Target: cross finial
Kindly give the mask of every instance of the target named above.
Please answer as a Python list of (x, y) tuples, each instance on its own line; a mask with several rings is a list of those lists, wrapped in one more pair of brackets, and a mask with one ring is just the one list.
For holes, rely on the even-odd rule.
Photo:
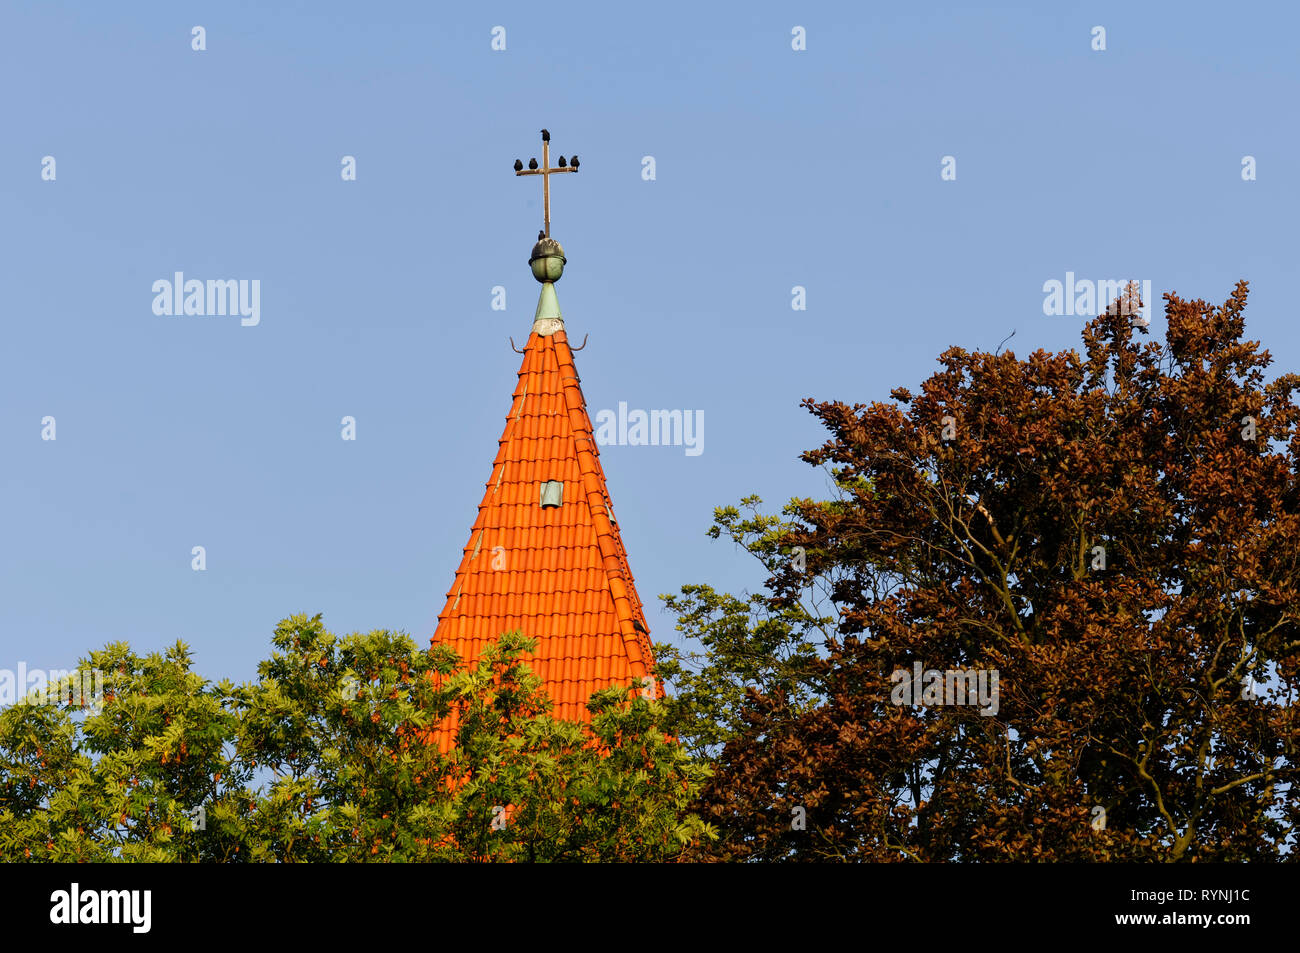
[(529, 168), (524, 170), (522, 160), (515, 159), (514, 168), (517, 176), (528, 175), (542, 175), (544, 186), (544, 232), (539, 238), (550, 236), (549, 176), (553, 174), (578, 171), (580, 161), (576, 155), (567, 160), (561, 155), (557, 167), (551, 168), (549, 158), (549, 149), (550, 135), (547, 129), (542, 129), (543, 149), (543, 161), (539, 169), (536, 158), (530, 159)]

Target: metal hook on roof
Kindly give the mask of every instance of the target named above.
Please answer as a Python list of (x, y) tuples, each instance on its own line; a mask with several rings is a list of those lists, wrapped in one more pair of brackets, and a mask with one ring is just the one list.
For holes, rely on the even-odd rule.
[(512, 336), (509, 338), (512, 349), (517, 353), (522, 354), (526, 352), (518, 349), (515, 345)]
[(588, 335), (584, 333), (584, 337), (583, 344), (580, 346), (575, 348), (571, 348), (572, 351), (579, 351), (584, 349), (587, 343), (587, 339)]

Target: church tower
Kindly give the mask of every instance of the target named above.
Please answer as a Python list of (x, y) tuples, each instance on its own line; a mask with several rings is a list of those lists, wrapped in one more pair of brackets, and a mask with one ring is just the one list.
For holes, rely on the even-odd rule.
[(543, 164), (515, 162), (515, 174), (543, 176), (545, 226), (532, 250), (528, 265), (542, 287), (509, 411), (480, 505), (433, 637), (434, 644), (447, 644), (464, 660), (473, 662), (487, 643), (516, 628), (539, 643), (527, 660), (554, 702), (553, 717), (569, 720), (589, 720), (586, 703), (592, 692), (615, 684), (636, 686), (658, 698), (663, 688), (649, 674), (653, 663), (648, 628), (627, 559), (555, 288), (567, 262), (561, 245), (550, 236), (549, 176), (578, 170), (578, 157), (550, 166), (548, 132), (543, 130)]

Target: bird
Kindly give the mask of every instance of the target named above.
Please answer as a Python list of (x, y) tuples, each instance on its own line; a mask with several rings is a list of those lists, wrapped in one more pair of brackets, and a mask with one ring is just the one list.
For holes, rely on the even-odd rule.
[(566, 168), (566, 160), (564, 156), (560, 156), (558, 163), (558, 168)]
[(543, 128), (541, 131), (542, 137), (544, 142), (550, 142), (550, 136), (549, 131)]
[(536, 170), (538, 167), (538, 163), (535, 157), (530, 158), (529, 167), (530, 170)]
[(577, 155), (574, 155), (570, 160), (570, 166), (576, 170), (579, 166), (579, 160)]
[(514, 163), (514, 169), (517, 173), (523, 169), (523, 165), (522, 160), (516, 159)]
[(538, 235), (538, 239), (539, 241), (545, 238), (545, 230), (539, 230)]

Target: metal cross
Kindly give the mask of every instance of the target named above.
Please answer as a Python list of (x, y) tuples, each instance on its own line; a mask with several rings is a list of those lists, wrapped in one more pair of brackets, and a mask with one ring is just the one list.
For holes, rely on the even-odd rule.
[(549, 176), (554, 174), (578, 171), (579, 161), (576, 155), (566, 162), (565, 158), (561, 155), (558, 167), (551, 167), (549, 160), (549, 148), (550, 134), (546, 129), (542, 129), (543, 149), (542, 167), (538, 168), (536, 158), (530, 159), (530, 169), (524, 169), (521, 160), (516, 159), (514, 166), (517, 176), (542, 175), (544, 184), (544, 209), (545, 237), (550, 237), (550, 217)]

